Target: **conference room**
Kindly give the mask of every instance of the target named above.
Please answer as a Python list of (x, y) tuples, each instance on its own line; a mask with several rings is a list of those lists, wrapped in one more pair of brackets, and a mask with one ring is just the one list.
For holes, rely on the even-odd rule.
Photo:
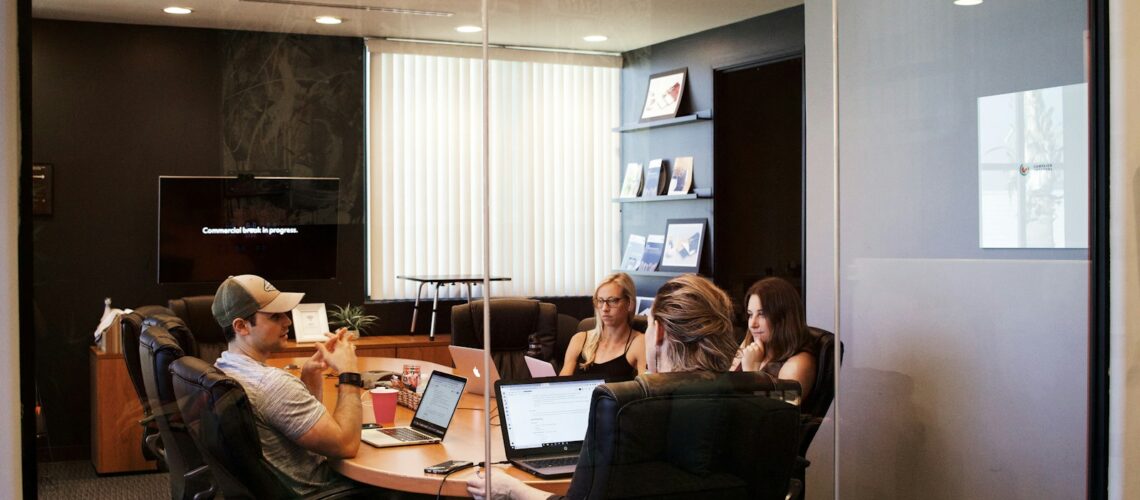
[[(23, 487), (46, 498), (154, 496), (277, 492), (264, 476), (221, 471), (200, 434), (164, 435), (171, 404), (149, 391), (144, 377), (171, 378), (168, 364), (146, 374), (147, 351), (217, 360), (228, 342), (210, 310), (217, 287), (230, 275), (259, 274), (283, 292), (303, 292), (288, 339), (265, 363), (300, 377), (323, 332), (351, 325), (362, 374), (401, 390), (389, 428), (422, 421), (418, 405), (462, 377), (438, 443), (388, 448), (363, 443), (353, 457), (329, 459), (331, 470), (359, 484), (414, 495), (467, 497), (470, 478), (487, 476), (485, 466), (436, 474), (424, 469), (448, 461), (491, 464), (490, 483), (510, 477), (544, 492), (575, 497), (920, 497), (1080, 497), (1108, 466), (1088, 422), (1108, 421), (1108, 405), (1093, 383), (1108, 361), (1095, 356), (1102, 307), (1089, 301), (1108, 278), (1094, 274), (1098, 202), (1092, 156), (1108, 139), (1096, 134), (1094, 69), (1106, 63), (1088, 52), (1093, 12), (1082, 2), (838, 2), (781, 0), (511, 1), (257, 0), (142, 2), (127, 0), (30, 0), (29, 56), (32, 169), (31, 258), (34, 327), (20, 337), (34, 346), (35, 427), (23, 462), (38, 475)], [(573, 432), (583, 436), (540, 442), (591, 460), (548, 479), (509, 463), (515, 437), (532, 429), (507, 418), (534, 414), (562, 396), (506, 408), (520, 391), (583, 382), (582, 376), (533, 379), (528, 356), (563, 374), (576, 333), (593, 330), (614, 309), (600, 285), (615, 273), (628, 275), (633, 288), (614, 297), (632, 326), (621, 354), (656, 351), (632, 330), (649, 332), (655, 303), (678, 277), (696, 273), (728, 297), (733, 347), (748, 345), (753, 284), (776, 277), (793, 288), (814, 363), (811, 391), (786, 378), (750, 377), (746, 391), (767, 413), (742, 425), (732, 400), (741, 388), (704, 387), (708, 407), (669, 402), (643, 414), (620, 381), (578, 387)], [(319, 399), (333, 415), (343, 380), (329, 369)], [(362, 424), (375, 424), (381, 398), (363, 392)], [(635, 467), (598, 457), (647, 454), (646, 441), (657, 455)], [(461, 363), (452, 346), (481, 350), (473, 363)], [(606, 404), (632, 405), (621, 421)], [(639, 397), (663, 396), (646, 382)], [(165, 330), (175, 347), (152, 339)]]

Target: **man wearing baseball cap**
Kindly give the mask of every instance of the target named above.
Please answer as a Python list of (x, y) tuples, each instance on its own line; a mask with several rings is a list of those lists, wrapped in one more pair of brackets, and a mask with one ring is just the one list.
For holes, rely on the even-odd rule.
[[(302, 367), (300, 378), (265, 364), (270, 354), (284, 347), (291, 322), (289, 313), (301, 300), (304, 294), (281, 292), (263, 278), (253, 275), (227, 277), (215, 294), (212, 311), (228, 342), (228, 348), (214, 364), (240, 383), (248, 396), (256, 418), (263, 454), (268, 463), (277, 470), (278, 476), (300, 496), (333, 486), (352, 483), (328, 467), (326, 458), (350, 458), (356, 455), (360, 444), (362, 386), (355, 350), (343, 328), (323, 343), (316, 343), (317, 351)], [(321, 403), (323, 370), (330, 367), (340, 373), (336, 409), (330, 414)]]

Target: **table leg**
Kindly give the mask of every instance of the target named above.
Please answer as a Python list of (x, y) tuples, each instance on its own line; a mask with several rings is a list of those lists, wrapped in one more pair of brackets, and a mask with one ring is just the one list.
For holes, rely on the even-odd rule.
[(420, 282), (417, 292), (417, 294), (414, 306), (413, 315), (410, 331), (411, 333), (415, 332), (416, 323), (418, 312), (420, 305), (420, 299), (422, 292), (423, 287), (428, 283), (426, 282)]
[(436, 324), (436, 318), (438, 306), (439, 284), (434, 282), (433, 287), (434, 292), (433, 295), (433, 300), (431, 322), (429, 333), (429, 340), (434, 342), (434, 335)]

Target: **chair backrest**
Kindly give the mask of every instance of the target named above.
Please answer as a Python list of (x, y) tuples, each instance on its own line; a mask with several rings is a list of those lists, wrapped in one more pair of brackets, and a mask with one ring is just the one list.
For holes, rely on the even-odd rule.
[[(814, 383), (811, 391), (801, 404), (801, 410), (804, 416), (804, 421), (801, 431), (802, 435), (800, 452), (801, 456), (805, 456), (813, 438), (829, 409), (834, 397), (834, 374), (835, 338), (833, 333), (819, 328), (809, 327), (816, 339), (812, 351), (815, 356), (817, 369)], [(841, 344), (840, 353), (840, 361), (842, 361), (843, 351)]]
[(171, 311), (180, 318), (193, 333), (198, 346), (199, 354), (194, 356), (212, 364), (228, 346), (222, 330), (212, 313), (213, 295), (199, 295), (168, 300), (168, 304)]
[(139, 339), (142, 329), (142, 322), (149, 316), (159, 314), (173, 314), (170, 310), (164, 307), (152, 305), (139, 307), (130, 313), (120, 315), (120, 339), (124, 358), (128, 374), (144, 412), (144, 416), (151, 416), (151, 411), (143, 378), (138, 348), (134, 347), (139, 345)]
[[(556, 339), (558, 313), (555, 305), (532, 299), (510, 298), (492, 298), (491, 303), (491, 345), (492, 357), (502, 379), (509, 380), (526, 379), (530, 377), (524, 358), (528, 349), (531, 335), (537, 340), (542, 353), (539, 357), (548, 361), (552, 358)], [(452, 345), (483, 349), (483, 306), (485, 299), (452, 307)]]
[(593, 392), (587, 433), (570, 488), (568, 498), (695, 498), (699, 497), (765, 499), (784, 498), (794, 469), (798, 441), (799, 409), (781, 400), (784, 390), (800, 390), (795, 381), (774, 381), (763, 373), (674, 373), (643, 375), (632, 381), (601, 385)]
[(171, 363), (185, 355), (188, 348), (194, 348), (193, 339), (179, 318), (171, 315), (158, 315), (145, 320), (138, 347), (142, 367), (144, 382), (152, 410), (161, 435), (165, 459), (170, 475), (171, 498), (190, 500), (200, 493), (211, 491), (212, 485), (207, 474), (198, 473), (187, 476), (205, 464), (191, 436), (187, 431), (177, 404), (170, 367)]
[[(631, 321), (632, 325), (631, 325), (634, 330), (644, 333), (647, 327), (647, 318), (643, 315), (635, 315)], [(586, 331), (594, 329), (596, 325), (596, 317), (589, 317), (580, 321), (577, 327), (577, 331)]]
[(247, 396), (239, 383), (201, 359), (185, 356), (171, 363), (175, 394), (185, 423), (209, 467), (214, 480), (225, 498), (286, 498), (294, 496), (275, 476), (263, 455), (253, 409)]
[(556, 341), (551, 361), (554, 364), (556, 371), (560, 371), (564, 360), (566, 351), (574, 334), (578, 332), (579, 319), (567, 314), (559, 313), (557, 319), (557, 332)]

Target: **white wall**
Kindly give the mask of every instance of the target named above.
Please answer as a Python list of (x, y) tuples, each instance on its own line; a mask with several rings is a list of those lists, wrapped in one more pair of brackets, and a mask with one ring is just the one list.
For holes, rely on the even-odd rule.
[[(0, 237), (0, 309), (9, 312), (1, 315), (3, 324), (0, 328), (0, 371), (0, 400), (7, 403), (0, 406), (0, 498), (18, 498), (22, 496), (21, 460), (19, 343), (18, 288), (17, 223), (7, 223)], [(18, 221), (18, 187), (20, 152), (17, 26), (17, 9), (15, 0), (4, 0), (0, 9), (0, 32), (4, 38), (0, 45), (0, 67), (4, 68), (0, 84), (0, 108), (4, 115), (0, 120), (0, 151), (4, 180), (0, 185), (0, 221)]]
[(1140, 216), (1140, 5), (1134, 0), (1111, 0), (1110, 5), (1110, 153), (1110, 204), (1111, 300), (1110, 443), (1110, 499), (1128, 499), (1140, 497), (1140, 232), (1136, 229)]

